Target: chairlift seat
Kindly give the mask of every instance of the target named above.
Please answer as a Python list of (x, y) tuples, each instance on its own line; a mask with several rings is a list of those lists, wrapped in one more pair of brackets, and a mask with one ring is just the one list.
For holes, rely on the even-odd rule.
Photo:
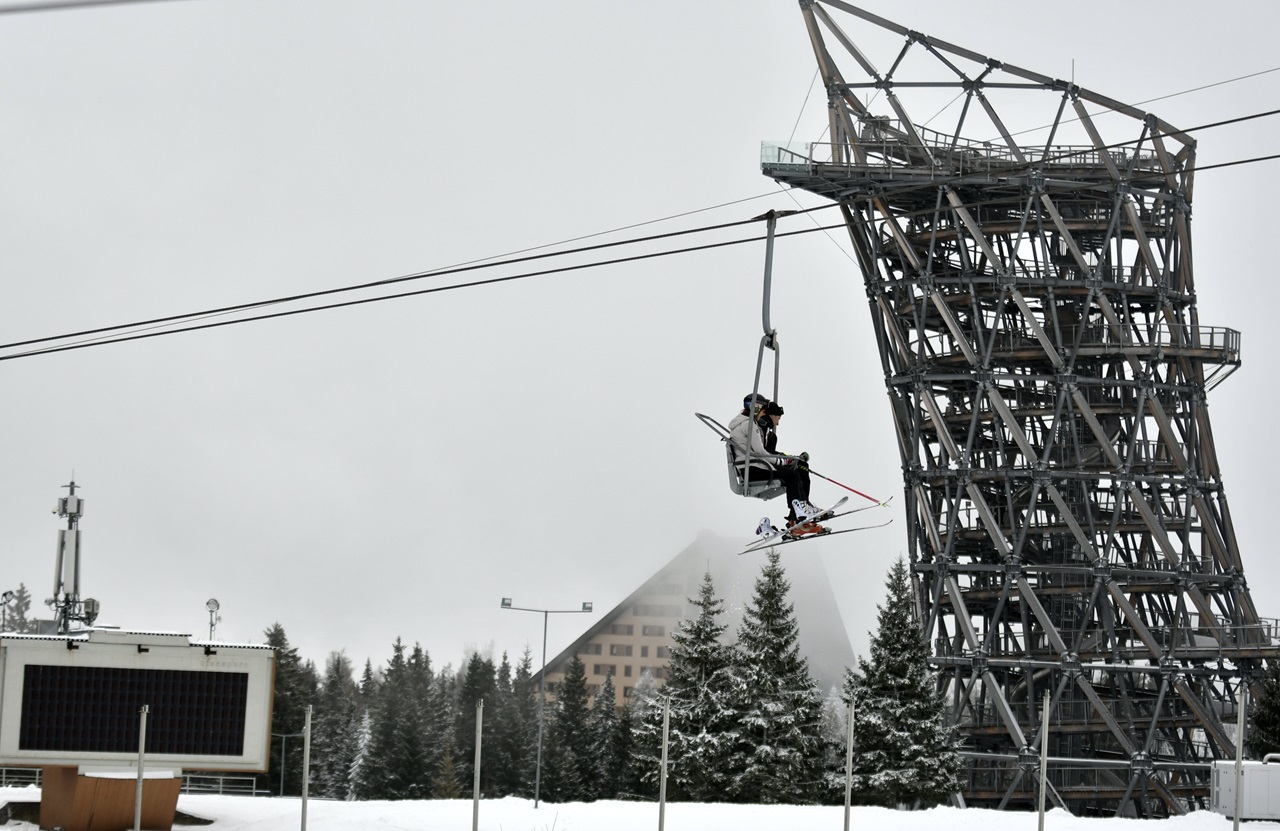
[(701, 413), (695, 413), (695, 416), (717, 435), (724, 444), (730, 489), (737, 495), (768, 500), (786, 493), (786, 486), (779, 480), (771, 476), (764, 478), (764, 472), (756, 464), (772, 468), (771, 464), (766, 458), (752, 459), (752, 474), (749, 482), (744, 482), (744, 476), (740, 471), (736, 454), (729, 430), (714, 419)]
[(786, 489), (784, 484), (779, 480), (770, 476), (766, 478), (756, 478), (764, 475), (764, 471), (758, 467), (752, 466), (750, 481), (745, 481), (738, 464), (732, 443), (726, 439), (725, 444), (730, 485), (731, 490), (736, 494), (744, 496), (769, 500), (785, 493)]

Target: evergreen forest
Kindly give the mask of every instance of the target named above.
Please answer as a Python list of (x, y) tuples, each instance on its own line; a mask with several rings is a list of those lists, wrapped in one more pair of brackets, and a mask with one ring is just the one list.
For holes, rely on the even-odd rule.
[[(343, 652), (330, 653), (322, 669), (301, 658), (278, 622), (263, 633), (276, 652), (272, 734), (269, 771), (258, 776), (257, 789), (286, 796), (301, 794), (306, 713), (311, 709), (309, 795), (344, 800), (471, 798), (474, 786), (477, 709), (482, 705), (480, 795), (488, 799), (516, 796), (555, 802), (658, 798), (663, 728), (668, 732), (666, 798), (684, 801), (799, 804), (840, 803), (844, 798), (847, 716), (854, 701), (854, 803), (922, 807), (943, 803), (959, 789), (959, 763), (926, 660), (926, 647), (913, 611), (905, 566), (900, 560), (888, 574), (886, 597), (868, 658), (849, 670), (842, 690), (819, 690), (799, 649), (800, 636), (784, 568), (776, 551), (769, 552), (739, 626), (731, 633), (723, 620), (724, 606), (708, 573), (690, 600), (694, 613), (672, 632), (665, 685), (643, 673), (625, 707), (616, 708), (613, 678), (591, 693), (582, 659), (574, 655), (541, 720), (538, 680), (529, 649), (519, 656), (470, 654), (460, 667), (435, 665), (426, 650), (396, 638), (386, 665), (356, 667)], [(25, 586), (7, 607), (9, 631), (36, 631)]]

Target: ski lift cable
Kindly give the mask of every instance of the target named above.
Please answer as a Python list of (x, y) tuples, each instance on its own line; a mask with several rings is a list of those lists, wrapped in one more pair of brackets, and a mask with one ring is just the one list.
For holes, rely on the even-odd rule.
[[(0, 350), (130, 330), (145, 330), (277, 305), (348, 292), (378, 288), (401, 282), (455, 275), (479, 270), (595, 251), (616, 247), (732, 228), (757, 222), (758, 218), (698, 227), (560, 251), (513, 258), (503, 255), (471, 261), (462, 264), (368, 282), (174, 315), (1, 344)], [(771, 193), (753, 197), (626, 227), (630, 228), (761, 198)], [(791, 213), (810, 213), (836, 206), (833, 203), (796, 211)], [(527, 251), (564, 243), (550, 243)], [(596, 235), (616, 232), (607, 230)]]
[[(75, 338), (159, 325), (175, 325), (179, 322), (195, 320), (328, 295), (337, 293), (371, 288), (397, 282), (433, 277), (551, 257), (603, 249), (622, 245), (730, 227), (752, 221), (752, 220), (710, 226), (622, 241), (521, 258), (486, 262), (482, 261), (456, 268), (440, 269), (343, 287), (236, 305), (147, 320), (4, 344), (0, 344), (0, 349), (8, 349)], [(348, 303), (297, 310), (282, 314), (243, 318), (195, 327), (187, 327), (158, 333), (150, 332), (127, 339), (136, 339), (172, 332), (178, 332), (288, 315), (352, 304)], [(1188, 128), (1188, 131), (1204, 130), (1277, 114), (1280, 110), (1271, 110)], [(117, 342), (124, 338), (104, 338), (57, 349), (33, 350), (9, 356), (0, 356), (0, 360), (24, 357), (103, 343)], [(903, 193), (924, 188), (932, 188), (952, 182), (959, 181), (961, 177), (950, 177), (922, 185), (912, 185), (888, 189), (881, 194)], [(1269, 160), (1274, 157), (1268, 156), (1204, 166), (1197, 170), (1205, 170)], [(793, 212), (809, 214), (842, 204), (836, 201), (828, 204)], [(667, 253), (683, 253), (708, 247), (704, 246), (667, 252), (659, 252), (655, 257)], [(1108, 148), (1134, 144), (1136, 140), (1107, 144)], [(813, 230), (829, 231), (843, 226), (817, 226)], [(398, 296), (370, 298), (358, 302), (373, 302)], [(535, 276), (541, 272), (528, 275), (517, 275), (513, 278)], [(449, 288), (467, 287), (474, 284), (460, 284)], [(1030, 167), (1041, 162), (1029, 162), (1023, 167)], [(494, 281), (477, 281), (476, 285)], [(1069, 156), (1074, 153), (1066, 153), (1057, 158)], [(786, 237), (800, 232), (788, 232)], [(580, 267), (593, 267), (593, 263)], [(746, 201), (761, 197), (749, 197)], [(611, 264), (607, 261), (600, 264)]]
[(50, 0), (46, 2), (31, 2), (0, 5), (0, 14), (35, 12), (61, 10), (98, 6), (123, 5), (146, 3), (163, 2), (168, 0)]
[[(1139, 106), (1173, 98), (1192, 93), (1280, 71), (1280, 66), (1267, 69), (1224, 80), (1211, 83), (1135, 102), (1133, 106)], [(1010, 133), (1009, 136), (1017, 136), (1048, 129), (1054, 125), (1042, 125)], [(1060, 123), (1074, 123), (1079, 121), (1080, 117), (1073, 117)], [(1103, 111), (1092, 113), (1091, 118), (1107, 114), (1111, 111)], [(994, 142), (1000, 140), (1000, 135), (988, 140)]]
[[(766, 237), (755, 236), (744, 238), (579, 264), (443, 286), (437, 286), (406, 292), (345, 301), (248, 317), (140, 333), (124, 334), (65, 345), (53, 346), (7, 355), (0, 355), (0, 361), (4, 361), (176, 334), (198, 331), (340, 308), (494, 284), (646, 260), (655, 258), (685, 254), (762, 241)], [(778, 233), (779, 237), (796, 236), (843, 227), (842, 223), (836, 225)]]

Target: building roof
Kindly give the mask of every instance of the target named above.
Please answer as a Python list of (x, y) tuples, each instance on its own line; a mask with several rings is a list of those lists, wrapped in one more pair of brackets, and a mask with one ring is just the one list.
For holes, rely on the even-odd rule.
[[(733, 639), (754, 592), (754, 586), (765, 557), (762, 551), (739, 557), (742, 542), (704, 532), (546, 664), (546, 676), (563, 673), (566, 664), (574, 654), (584, 654), (590, 644), (609, 634), (612, 627), (621, 619), (652, 602), (668, 601), (650, 617), (657, 624), (667, 621), (669, 626), (691, 617), (695, 608), (686, 600), (696, 596), (704, 574), (711, 574), (717, 596), (724, 601), (726, 637)], [(853, 663), (853, 651), (821, 558), (814, 552), (800, 550), (784, 555), (782, 562), (791, 589), (789, 599), (794, 604), (799, 633), (799, 651), (808, 661), (814, 680), (824, 689), (842, 683), (845, 668)], [(673, 584), (683, 589), (678, 615), (663, 614), (661, 610), (674, 610), (676, 604), (671, 604)], [(665, 659), (647, 662), (667, 664)]]

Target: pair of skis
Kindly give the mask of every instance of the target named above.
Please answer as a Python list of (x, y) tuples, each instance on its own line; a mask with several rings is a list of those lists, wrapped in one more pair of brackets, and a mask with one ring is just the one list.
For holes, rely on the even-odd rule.
[(826, 528), (819, 532), (804, 534), (793, 534), (793, 530), (805, 524), (817, 524), (877, 507), (888, 507), (888, 501), (844, 511), (838, 510), (848, 501), (848, 497), (842, 497), (838, 502), (810, 518), (804, 523), (799, 523), (791, 528), (776, 528), (768, 517), (763, 518), (757, 528), (758, 539), (738, 554), (745, 554), (757, 550), (841, 534), (881, 527), (891, 523), (892, 519), (876, 524), (838, 530)]

